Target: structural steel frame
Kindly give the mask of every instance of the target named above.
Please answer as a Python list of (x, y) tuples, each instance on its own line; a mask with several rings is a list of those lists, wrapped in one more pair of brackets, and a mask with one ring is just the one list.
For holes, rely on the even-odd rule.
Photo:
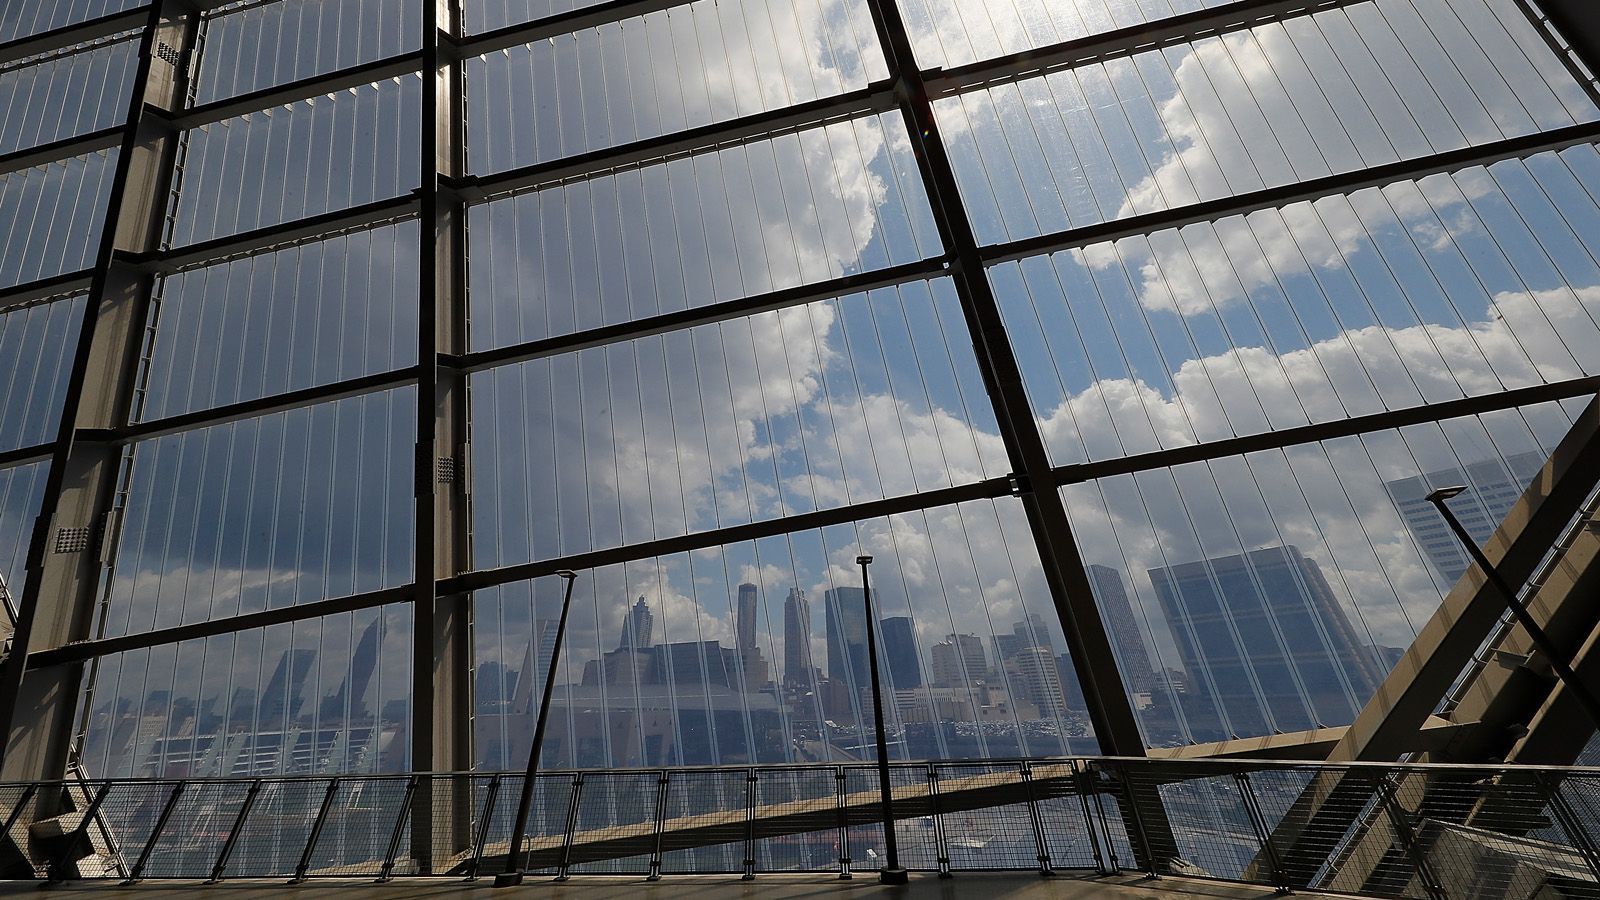
[[(999, 263), (1599, 141), (1598, 121), (994, 245), (980, 245), (962, 203), (931, 104), (939, 98), (1074, 66), (1374, 0), (1240, 0), (1171, 18), (944, 70), (919, 70), (894, 0), (866, 0), (889, 76), (851, 92), (488, 175), (464, 171), (464, 61), (491, 52), (687, 4), (688, 0), (615, 0), (472, 36), (462, 32), (460, 0), (425, 0), (419, 49), (203, 105), (183, 104), (196, 33), (219, 0), (151, 0), (150, 4), (0, 45), (0, 61), (15, 61), (124, 33), (141, 43), (125, 124), (0, 156), (0, 174), (115, 147), (120, 151), (95, 266), (0, 290), (0, 312), (88, 294), (56, 439), (0, 454), (0, 469), (48, 461), (50, 473), (27, 553), (28, 578), (12, 653), (0, 666), (0, 774), (26, 780), (62, 777), (69, 762), (71, 727), (84, 663), (107, 654), (377, 606), (411, 603), (415, 622), (412, 753), (419, 772), (470, 768), (470, 592), (516, 581), (968, 501), (1014, 496), (1022, 500), (1099, 739), (1107, 753), (1143, 757), (1144, 749), (1076, 548), (1059, 488), (1080, 481), (1597, 394), (1597, 376), (1082, 464), (1051, 466), (985, 271)], [(956, 290), (1014, 473), (1006, 477), (518, 565), (476, 570), (471, 561), (468, 479), (440, 479), (441, 461), (469, 462), (468, 376), (492, 368), (847, 294), (946, 277)], [(466, 336), (465, 218), (468, 207), (486, 200), (872, 114), (895, 112), (905, 120), (943, 250), (933, 258), (491, 350), (469, 351)], [(159, 436), (406, 386), (417, 389), (415, 573), (407, 585), (125, 636), (93, 638), (88, 615), (118, 540), (113, 499), (128, 447)], [(417, 365), (146, 422), (128, 421), (144, 315), (159, 276), (413, 218), (421, 223)], [(412, 193), (175, 248), (163, 249), (159, 238), (175, 153), (185, 129), (408, 73), (422, 75), (421, 172)], [(1597, 37), (1573, 0), (1517, 1), (1591, 94)], [(90, 550), (76, 555), (49, 552), (57, 528), (90, 527)], [(157, 43), (177, 52), (177, 67), (163, 59)]]

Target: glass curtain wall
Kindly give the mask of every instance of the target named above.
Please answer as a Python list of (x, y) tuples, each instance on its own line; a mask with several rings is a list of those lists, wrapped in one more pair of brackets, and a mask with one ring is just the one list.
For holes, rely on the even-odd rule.
[[(419, 0), (242, 0), (179, 16), (181, 103), (165, 115), (174, 149), (165, 194), (140, 197), (160, 235), (136, 254), (100, 241), (142, 187), (118, 175), (147, 9), (136, 1), (58, 0), (0, 12), (0, 95), (0, 524), (0, 574), (17, 604), (29, 600), (28, 548), (80, 401), (72, 372), (108, 311), (97, 266), (141, 265), (134, 358), (118, 382), (103, 543), (82, 612), (88, 627), (71, 746), (90, 776), (191, 776), (408, 771), (429, 727), (469, 731), (474, 769), (521, 768), (554, 652), (565, 568), (577, 571), (543, 764), (562, 767), (652, 767), (870, 759), (866, 629), (877, 632), (891, 754), (900, 759), (976, 759), (1100, 751), (1096, 704), (1127, 704), (1146, 746), (1167, 747), (1349, 724), (1467, 566), (1422, 496), (1442, 483), (1469, 484), (1456, 509), (1480, 539), (1491, 533), (1587, 402), (1600, 362), (1600, 93), (1514, 0), (1350, 0), (1205, 26), (1149, 47), (1138, 31), (1224, 3), (1195, 0), (898, 0), (912, 58), (883, 47), (873, 11), (897, 0), (731, 0), (629, 5), (462, 0), (442, 54)], [(469, 651), (445, 677), (467, 680), (471, 701), (451, 722), (418, 722), (418, 603), (439, 595), (466, 609)], [(1110, 659), (1075, 659), (1061, 617), (1076, 601), (1108, 639)], [(1172, 463), (1163, 452), (1264, 435), (1263, 448)], [(1075, 541), (1082, 572), (1047, 573), (1039, 539)], [(1078, 666), (1115, 668), (1120, 695), (1085, 696)], [(926, 133), (891, 81), (904, 73), (928, 90)], [(1028, 492), (1059, 494), (1066, 532), (1044, 528)], [(1274, 434), (1373, 416), (1374, 421), (1314, 441)], [(434, 418), (460, 424), (454, 446), (421, 449)], [(873, 617), (864, 612), (858, 555), (872, 554)], [(1046, 450), (1042, 477), (1018, 472), (1033, 438)], [(1426, 407), (1466, 398), (1477, 412), (1438, 420)], [(920, 146), (941, 140), (949, 182)], [(449, 569), (419, 576), (450, 540)], [(1550, 388), (1537, 403), (1501, 395)]]

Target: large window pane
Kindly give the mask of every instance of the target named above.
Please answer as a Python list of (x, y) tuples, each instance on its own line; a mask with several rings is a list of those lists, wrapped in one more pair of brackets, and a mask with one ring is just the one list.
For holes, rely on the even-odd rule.
[(952, 67), (1005, 54), (1014, 54), (1109, 31), (1156, 22), (1168, 17), (1227, 2), (1223, 0), (899, 0), (920, 66), (925, 69)]
[[(1018, 501), (1007, 499), (964, 504), (596, 569), (580, 574), (557, 677), (543, 766), (622, 767), (857, 759), (870, 752), (872, 711), (857, 554), (873, 554), (871, 575), (885, 690), (891, 754), (899, 758), (975, 758), (1094, 751), (1075, 678)], [(478, 592), (476, 746), (481, 767), (512, 768), (525, 759), (554, 642), (563, 585), (554, 577)]]
[(700, 1), (479, 57), (467, 64), (471, 163), (473, 171), (493, 172), (675, 132), (858, 89), (887, 75), (861, 0), (825, 3), (826, 10), (812, 0), (737, 0), (717, 3)]
[(1149, 744), (1162, 746), (1349, 725), (1466, 567), (1458, 546), (1435, 510), (1419, 496), (1449, 483), (1470, 486), (1453, 506), (1481, 541), (1497, 526), (1570, 424), (1568, 409), (1546, 405), (1070, 484), (1062, 490), (1123, 675)]
[(0, 288), (87, 268), (95, 262), (105, 213), (105, 204), (116, 165), (116, 151), (103, 151), (0, 175)]
[(416, 0), (273, 0), (215, 14), (207, 20), (201, 66), (197, 77), (194, 101), (202, 104), (397, 55), (418, 48), (421, 34), (421, 3)]
[(943, 281), (874, 292), (552, 357), (473, 376), (477, 564), (501, 565), (650, 540), (1001, 476), (1009, 470), (976, 369), (953, 289)]
[(27, 582), (26, 555), (38, 515), (49, 464), (41, 463), (0, 469), (0, 577), (4, 580), (13, 608), (19, 606)]
[(16, 151), (121, 124), (128, 108), (131, 80), (137, 59), (138, 40), (124, 36), (51, 56), (5, 67), (0, 73), (0, 153)]
[(332, 402), (155, 439), (134, 445), (114, 566), (108, 577), (103, 635), (128, 634), (404, 584), (412, 579), (414, 391), (408, 388)]
[(790, 135), (536, 191), (474, 207), (470, 214), (473, 345), (477, 349), (552, 337), (921, 259), (938, 252), (938, 244), (899, 117), (885, 116), (850, 120)]
[[(411, 612), (405, 607), (383, 607), (110, 655), (97, 661), (90, 689), (83, 696), (86, 729), (82, 751), (83, 765), (95, 777), (238, 778), (288, 774), (343, 774), (409, 771), (410, 669)], [(398, 796), (384, 798), (384, 819), (392, 829)], [(336, 827), (327, 835), (333, 843), (341, 840)], [(270, 794), (262, 813), (272, 815)], [(305, 843), (303, 829), (294, 855)], [(359, 795), (360, 783), (347, 786)], [(195, 871), (192, 861), (180, 871)], [(177, 822), (170, 831), (183, 834)]]
[(0, 451), (47, 443), (55, 438), (60, 422), (60, 413), (83, 312), (83, 298), (77, 297), (0, 313)]
[(37, 0), (37, 2), (9, 3), (0, 8), (0, 41), (9, 41), (134, 8), (149, 5), (143, 0)]
[(991, 270), (1028, 388), (1054, 459), (1061, 463), (1100, 459), (1569, 379), (1597, 372), (1600, 346), (1600, 243), (1600, 152), (1586, 144), (1564, 152), (1289, 206), (999, 266)]
[(416, 222), (407, 221), (165, 277), (158, 287), (153, 315), (154, 337), (146, 391), (133, 416), (149, 421), (200, 409), (259, 398), (408, 366), (416, 361), (418, 268)]
[(185, 134), (184, 167), (174, 210), (170, 242), (182, 245), (397, 196), (415, 187), (418, 177), (420, 97), (418, 76), (404, 76), (202, 126)]
[(1107, 61), (1057, 70), (1046, 76), (945, 98), (935, 106), (979, 240), (990, 243), (1103, 222), (1555, 128), (1598, 116), (1592, 103), (1546, 48), (1519, 44), (1505, 22), (1481, 9), (1482, 0), (1432, 3), (1427, 27), (1409, 0), (1375, 1)]

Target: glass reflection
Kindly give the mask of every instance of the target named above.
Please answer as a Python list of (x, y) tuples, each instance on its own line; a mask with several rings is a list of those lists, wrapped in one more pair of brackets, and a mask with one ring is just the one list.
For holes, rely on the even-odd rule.
[[(596, 569), (579, 575), (542, 765), (604, 767), (847, 760), (871, 756), (871, 685), (865, 674), (865, 619), (855, 555), (873, 553), (873, 577), (891, 754), (901, 759), (966, 758), (1094, 751), (1082, 699), (1017, 500), (1006, 499), (965, 504)], [(478, 764), (485, 769), (516, 768), (527, 753), (559, 616), (562, 584), (552, 577), (476, 593), (476, 729)]]
[(474, 375), (476, 563), (501, 565), (678, 535), (1001, 476), (1009, 469), (985, 401), (954, 291), (947, 281), (913, 284), (551, 357)]
[(714, 3), (702, 0), (476, 58), (467, 64), (471, 170), (495, 172), (693, 128), (859, 89), (887, 74), (875, 41), (865, 5), (859, 0), (740, 0)]
[(1600, 154), (1588, 144), (1565, 151), (1251, 214), (999, 266), (990, 270), (1052, 458), (1061, 463), (1107, 458), (1574, 378), (1594, 372), (1600, 343), (1600, 277), (1594, 228), (1600, 223)]
[(935, 107), (979, 241), (993, 243), (1109, 221), (1587, 121), (1600, 113), (1515, 10), (1504, 16), (1489, 15), (1483, 3), (1512, 7), (1501, 0), (1434, 2), (1425, 26), (1413, 0), (1376, 0), (1227, 35), (1053, 71), (1048, 75), (940, 99)]
[(115, 37), (60, 53), (0, 69), (0, 153), (13, 152), (121, 124), (127, 111), (131, 79), (137, 58), (138, 41), (132, 37)]
[(341, 400), (149, 440), (132, 446), (114, 566), (108, 574), (100, 635), (128, 634), (362, 592), (409, 582), (412, 578), (414, 391), (407, 388)]
[(181, 182), (175, 199), (169, 243), (184, 245), (397, 196), (415, 187), (419, 170), (420, 89), (419, 77), (412, 74), (202, 126), (185, 133)]
[(1463, 571), (1458, 549), (1420, 494), (1446, 483), (1467, 483), (1462, 515), (1482, 538), (1495, 528), (1570, 425), (1569, 409), (1546, 405), (1069, 484), (1062, 491), (1120, 667), (1148, 743), (1157, 747), (1347, 725), (1352, 721)]

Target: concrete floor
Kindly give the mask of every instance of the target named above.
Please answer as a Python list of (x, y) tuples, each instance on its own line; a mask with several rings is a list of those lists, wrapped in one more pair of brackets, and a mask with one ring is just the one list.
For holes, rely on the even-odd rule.
[[(319, 881), (292, 887), (280, 881), (237, 880), (209, 886), (189, 881), (145, 881), (127, 888), (110, 881), (66, 883), (49, 888), (50, 893), (82, 895), (78, 900), (93, 900), (94, 893), (165, 900), (395, 900), (399, 898), (437, 900), (463, 896), (469, 900), (506, 900), (526, 891), (573, 900), (625, 897), (641, 900), (704, 900), (742, 898), (753, 900), (850, 900), (882, 897), (909, 900), (982, 897), (1027, 900), (1261, 900), (1274, 896), (1270, 889), (1216, 882), (1174, 878), (1150, 879), (1134, 876), (1090, 878), (1060, 875), (1048, 878), (1029, 873), (966, 873), (944, 880), (930, 874), (913, 874), (910, 885), (894, 887), (879, 885), (874, 878), (860, 876), (848, 881), (807, 876), (765, 875), (751, 882), (724, 876), (675, 876), (651, 883), (642, 879), (583, 875), (560, 884), (548, 878), (529, 878), (521, 888), (494, 889), (490, 878), (471, 883), (439, 879), (398, 879), (381, 885), (364, 880)], [(38, 882), (0, 882), (0, 898), (38, 897)]]

